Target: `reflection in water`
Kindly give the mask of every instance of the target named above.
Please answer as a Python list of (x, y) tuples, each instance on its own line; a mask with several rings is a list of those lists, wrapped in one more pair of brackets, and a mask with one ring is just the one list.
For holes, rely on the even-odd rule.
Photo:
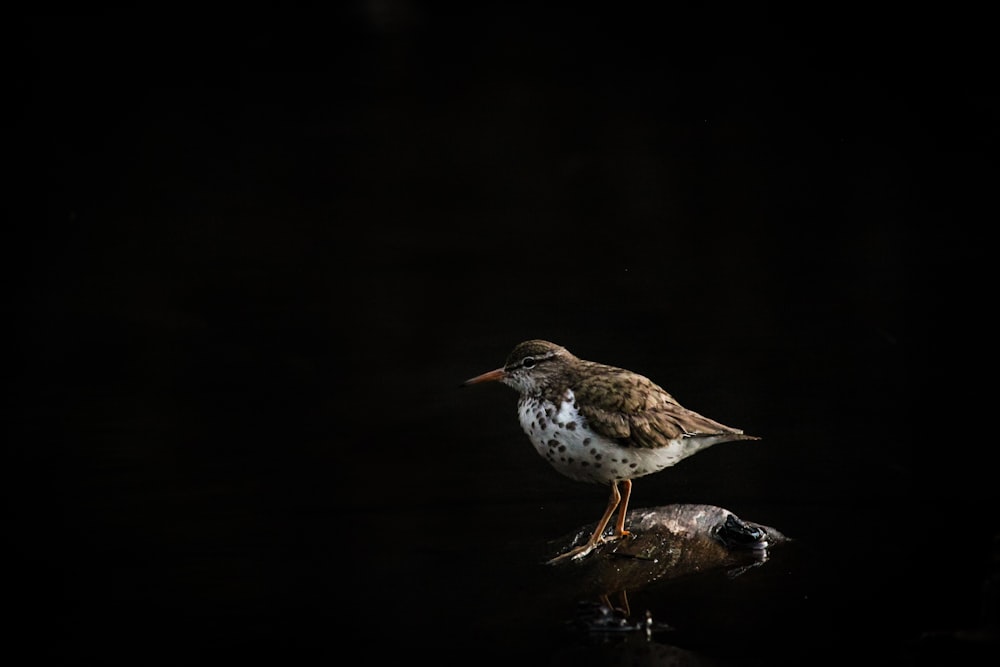
[(712, 666), (726, 664), (713, 657), (671, 643), (672, 627), (668, 624), (657, 621), (649, 610), (633, 618), (628, 610), (627, 594), (620, 594), (621, 606), (613, 606), (607, 596), (602, 602), (582, 602), (578, 605), (575, 618), (568, 624), (576, 634), (578, 640), (572, 648), (557, 652), (552, 664), (595, 665), (671, 665)]
[(576, 616), (571, 623), (581, 640), (578, 646), (560, 653), (557, 657), (556, 664), (595, 665), (704, 665), (715, 664), (709, 659), (695, 652), (672, 645), (661, 637), (668, 637), (672, 628), (668, 625), (656, 622), (648, 611), (638, 620), (631, 619), (626, 609), (611, 606), (606, 597), (604, 602), (580, 603)]
[[(581, 664), (713, 665), (721, 664), (715, 659), (670, 643), (673, 628), (648, 609), (633, 611), (628, 602), (628, 592), (636, 592), (654, 583), (717, 570), (724, 571), (730, 579), (767, 563), (768, 549), (789, 539), (776, 529), (743, 520), (724, 508), (707, 505), (679, 504), (632, 511), (629, 515), (632, 534), (618, 541), (605, 543), (583, 561), (570, 561), (556, 566), (562, 585), (573, 588), (581, 599), (567, 625), (579, 636), (578, 646), (560, 654), (561, 659)], [(583, 528), (553, 545), (559, 550), (570, 547), (590, 534), (588, 528)]]
[(571, 622), (574, 627), (590, 636), (604, 638), (635, 633), (650, 639), (654, 631), (670, 630), (670, 625), (653, 622), (652, 613), (648, 611), (639, 619), (632, 619), (627, 599), (627, 593), (623, 591), (620, 597), (621, 603), (615, 607), (608, 596), (602, 596), (601, 602), (579, 602), (575, 616)]

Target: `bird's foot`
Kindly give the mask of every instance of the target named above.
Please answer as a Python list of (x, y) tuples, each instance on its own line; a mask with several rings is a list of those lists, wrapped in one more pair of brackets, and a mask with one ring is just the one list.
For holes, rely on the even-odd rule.
[(590, 542), (572, 549), (549, 560), (547, 564), (552, 565), (567, 560), (575, 560), (583, 558), (587, 555), (599, 544), (604, 540), (591, 543)]
[(567, 560), (577, 560), (583, 558), (600, 545), (607, 542), (612, 542), (632, 535), (629, 531), (624, 529), (619, 533), (615, 532), (610, 535), (600, 537), (589, 541), (585, 544), (574, 548), (548, 561), (547, 564), (555, 564)]

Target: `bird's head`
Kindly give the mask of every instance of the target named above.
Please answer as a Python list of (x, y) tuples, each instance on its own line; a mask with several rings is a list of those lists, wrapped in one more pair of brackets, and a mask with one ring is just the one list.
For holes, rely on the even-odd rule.
[(564, 372), (567, 366), (575, 357), (566, 349), (548, 341), (536, 339), (520, 343), (512, 351), (502, 367), (467, 380), (463, 385), (469, 385), (492, 381), (498, 381), (513, 388), (523, 394), (532, 394), (539, 391), (556, 377)]

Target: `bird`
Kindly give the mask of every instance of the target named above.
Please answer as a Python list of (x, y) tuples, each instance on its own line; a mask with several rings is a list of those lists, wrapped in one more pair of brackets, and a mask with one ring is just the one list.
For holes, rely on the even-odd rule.
[[(535, 450), (563, 475), (574, 480), (610, 486), (610, 494), (603, 514), (586, 542), (547, 561), (551, 564), (582, 558), (603, 543), (630, 535), (624, 524), (634, 479), (661, 471), (710, 446), (725, 442), (761, 439), (683, 407), (671, 394), (648, 378), (636, 372), (579, 358), (562, 346), (546, 340), (534, 339), (517, 343), (501, 367), (465, 380), (462, 387), (495, 381), (517, 390), (519, 422)], [(618, 513), (610, 537), (603, 536), (616, 509)]]

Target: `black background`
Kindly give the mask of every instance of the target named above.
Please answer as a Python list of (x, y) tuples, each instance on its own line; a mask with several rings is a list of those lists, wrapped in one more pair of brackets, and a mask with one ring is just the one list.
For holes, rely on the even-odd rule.
[[(502, 388), (457, 389), (462, 380), (498, 366), (520, 339), (549, 338), (585, 357), (644, 372), (694, 409), (765, 438), (759, 443), (721, 446), (636, 485), (635, 505), (711, 502), (829, 549), (805, 578), (826, 623), (855, 620), (853, 638), (888, 628), (883, 650), (895, 657), (925, 633), (974, 626), (996, 524), (990, 397), (997, 125), (997, 95), (988, 22), (978, 14), (845, 4), (805, 10), (773, 5), (660, 9), (371, 2), (306, 11), (246, 7), (223, 14), (178, 7), (18, 16), (13, 25), (7, 259), (10, 313), (7, 493), (18, 635), (40, 655), (74, 661), (190, 664), (223, 656), (329, 657), (354, 644), (388, 657), (507, 648), (518, 660), (540, 655), (531, 639), (511, 640), (546, 575), (534, 571), (545, 541), (596, 518), (605, 493), (558, 477), (530, 449), (516, 422), (513, 392)], [(758, 622), (770, 641), (795, 643), (776, 626)], [(817, 660), (824, 651), (800, 638), (801, 650)]]

